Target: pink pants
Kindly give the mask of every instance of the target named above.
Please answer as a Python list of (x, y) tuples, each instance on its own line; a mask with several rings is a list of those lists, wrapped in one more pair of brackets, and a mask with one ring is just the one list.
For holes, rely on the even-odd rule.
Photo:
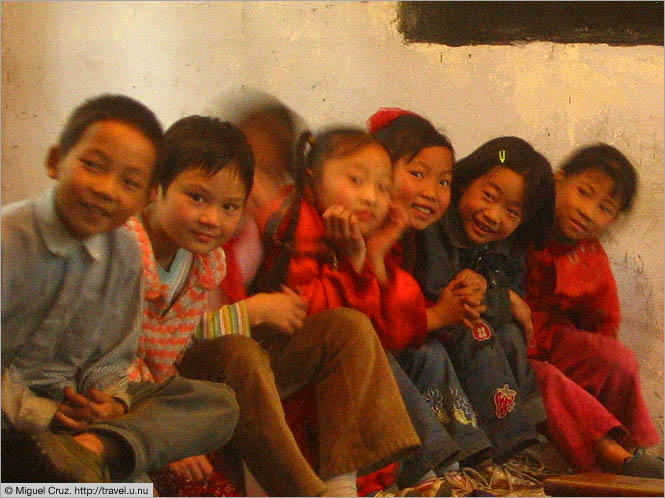
[(546, 362), (531, 359), (531, 365), (538, 379), (548, 417), (548, 436), (574, 467), (584, 471), (594, 470), (596, 458), (595, 444), (614, 429), (625, 436), (620, 442), (627, 446), (650, 446), (658, 443), (660, 437), (654, 425), (641, 392), (638, 364), (633, 352), (616, 339), (598, 334), (571, 329), (561, 329), (555, 337), (552, 350)]

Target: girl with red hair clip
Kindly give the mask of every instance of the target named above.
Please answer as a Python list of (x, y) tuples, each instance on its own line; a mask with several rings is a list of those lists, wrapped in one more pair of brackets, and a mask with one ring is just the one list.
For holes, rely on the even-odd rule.
[[(453, 169), (451, 156), (447, 175), (435, 166), (445, 163), (445, 157), (436, 158), (437, 147), (418, 147), (417, 131), (424, 126), (414, 114), (387, 108), (369, 119), (370, 128), (389, 152), (395, 168), (394, 204), (407, 213), (412, 230), (402, 240), (403, 265), (418, 276), (428, 298), (437, 302), (428, 308), (428, 330), (432, 330), (422, 346), (406, 348), (396, 358), (435, 411), (439, 409), (431, 397), (457, 397), (460, 391), (453, 390), (445, 371), (455, 370), (466, 397), (467, 405), (475, 416), (474, 421), (491, 443), (487, 451), (474, 451), (459, 463), (464, 466), (486, 465), (494, 459), (503, 461), (537, 441), (536, 423), (545, 421), (545, 412), (533, 373), (528, 368), (524, 346), (520, 354), (511, 344), (514, 335), (503, 344), (502, 338), (495, 337), (490, 324), (499, 323), (490, 313), (503, 310), (502, 321), (512, 319), (510, 306), (498, 307), (495, 298), (508, 297), (506, 289), (490, 278), (499, 279), (502, 270), (508, 273), (510, 269), (496, 266), (504, 260), (491, 254), (499, 240), (508, 237), (522, 224), (517, 237), (541, 219), (546, 226), (547, 209), (525, 213), (508, 230), (497, 235), (498, 239), (492, 246), (471, 243), (469, 250), (445, 246), (448, 226), (458, 218), (463, 194), (479, 178), (495, 172), (516, 180), (518, 197), (525, 197), (524, 210), (537, 204), (531, 194), (543, 184), (553, 190), (551, 171), (546, 160), (521, 139), (505, 137), (490, 142)], [(482, 252), (483, 248), (491, 258), (484, 262), (488, 275), (476, 266), (461, 264), (466, 252)], [(488, 159), (487, 168), (477, 168), (477, 159), (493, 147), (499, 149)], [(442, 202), (446, 205), (454, 198), (450, 209), (441, 209)], [(501, 243), (500, 252), (509, 249), (509, 243)], [(454, 232), (464, 239), (463, 227)], [(478, 338), (471, 343), (472, 330)]]

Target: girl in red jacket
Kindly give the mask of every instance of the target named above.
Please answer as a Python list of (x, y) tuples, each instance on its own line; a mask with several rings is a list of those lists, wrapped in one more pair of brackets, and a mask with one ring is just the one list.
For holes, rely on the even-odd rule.
[(326, 131), (316, 138), (306, 132), (300, 139), (299, 152), (302, 161), (295, 195), (285, 197), (281, 202), (281, 208), (269, 218), (261, 232), (272, 234), (267, 241), (265, 267), (271, 271), (261, 278), (262, 290), (278, 289), (281, 284), (297, 290), (308, 306), (308, 314), (343, 306), (360, 310), (372, 320), (385, 348), (390, 351), (400, 350), (407, 345), (421, 343), (427, 332), (425, 301), (416, 281), (395, 263), (371, 256), (366, 244), (368, 236), (377, 232), (389, 216), (395, 232), (401, 233), (407, 222), (406, 217), (390, 209), (393, 175), (390, 157), (376, 139), (361, 129), (339, 128)]
[[(315, 138), (305, 134), (299, 146), (300, 168), (296, 168), (296, 195), (285, 198), (280, 209), (270, 217), (264, 228), (267, 267), (273, 271), (261, 275), (262, 290), (276, 289), (283, 283), (298, 291), (308, 305), (308, 314), (345, 305), (360, 310), (371, 319), (382, 343), (388, 352), (397, 352), (409, 345), (421, 345), (429, 329), (430, 314), (417, 282), (400, 266), (401, 260), (388, 252), (409, 224), (409, 214), (391, 210), (391, 193), (393, 185), (393, 165), (389, 156), (378, 140), (360, 129), (332, 129)], [(402, 472), (401, 486), (413, 485), (430, 470), (445, 467), (460, 457), (468, 455), (450, 435), (392, 356), (387, 354), (413, 423), (423, 443), (417, 455), (409, 459), (408, 472)], [(453, 159), (451, 144), (427, 123), (439, 138), (427, 152), (434, 152), (433, 160), (444, 163), (445, 175), (442, 188), (447, 193)], [(444, 196), (434, 214), (437, 219), (447, 208), (450, 196)], [(481, 434), (471, 451), (478, 451), (489, 444)], [(468, 429), (478, 431), (471, 424), (473, 413), (468, 409)], [(464, 430), (457, 428), (457, 436)], [(459, 402), (465, 401), (460, 393)]]
[(597, 464), (611, 472), (663, 478), (663, 460), (646, 455), (641, 448), (630, 454), (624, 447), (655, 445), (660, 440), (641, 393), (637, 361), (633, 353), (618, 340), (620, 317), (617, 289), (607, 256), (598, 239), (617, 217), (631, 206), (637, 183), (636, 173), (630, 162), (615, 148), (604, 143), (579, 149), (556, 173), (556, 222), (550, 242), (543, 250), (531, 250), (527, 257), (526, 299), (532, 310), (534, 335), (528, 352), (540, 383), (548, 413), (548, 434), (574, 466), (582, 470), (593, 470)]

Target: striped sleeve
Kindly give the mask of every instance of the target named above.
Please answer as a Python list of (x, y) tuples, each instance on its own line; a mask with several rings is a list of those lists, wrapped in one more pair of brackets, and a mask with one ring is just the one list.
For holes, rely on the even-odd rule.
[(194, 340), (202, 340), (211, 339), (225, 335), (242, 335), (247, 337), (251, 337), (251, 333), (249, 319), (244, 300), (230, 305), (223, 306), (218, 310), (204, 313), (194, 333)]

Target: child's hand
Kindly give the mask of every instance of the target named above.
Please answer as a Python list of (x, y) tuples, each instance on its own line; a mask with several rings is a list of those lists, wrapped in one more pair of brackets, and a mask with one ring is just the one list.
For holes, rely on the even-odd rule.
[(388, 252), (398, 241), (408, 226), (409, 221), (406, 215), (400, 210), (391, 206), (390, 212), (379, 229), (368, 237), (366, 241), (367, 253), (367, 257), (371, 262), (378, 280), (382, 284), (386, 284), (389, 278), (385, 267), (385, 257)]
[(368, 258), (383, 260), (388, 252), (399, 240), (409, 225), (409, 221), (407, 215), (401, 210), (392, 205), (388, 215), (379, 229), (368, 237), (366, 242)]
[(460, 296), (474, 296), (472, 301), (478, 304), (484, 300), (487, 288), (487, 281), (483, 276), (469, 269), (464, 269), (455, 276), (449, 284), (453, 286), (454, 294)]
[(89, 424), (100, 421), (113, 419), (125, 413), (125, 406), (120, 402), (108, 394), (97, 389), (90, 389), (87, 396), (79, 394), (70, 387), (64, 389), (65, 400), (60, 406), (54, 416), (54, 422), (64, 428), (69, 430), (78, 431), (86, 429)]
[(267, 293), (260, 293), (252, 296), (246, 299), (245, 303), (251, 326), (265, 324), (273, 326), (286, 335), (291, 335), (301, 327), (305, 318), (307, 309), (305, 301), (295, 292), (287, 286), (281, 286), (281, 292)]
[(323, 213), (322, 218), (325, 230), (326, 237), (330, 240), (337, 250), (348, 259), (357, 272), (361, 271), (364, 265), (366, 256), (366, 246), (355, 215), (350, 211), (339, 205), (332, 205)]
[(515, 292), (509, 288), (509, 292), (512, 314), (514, 318), (522, 327), (524, 331), (527, 347), (530, 343), (533, 336), (533, 332), (532, 313), (530, 308), (526, 302)]
[(191, 456), (169, 464), (168, 467), (177, 475), (189, 481), (203, 483), (208, 481), (212, 475), (214, 469), (206, 455)]
[(442, 327), (462, 324), (470, 328), (473, 326), (473, 322), (479, 319), (482, 312), (487, 308), (479, 302), (475, 303), (466, 301), (473, 301), (474, 297), (455, 294), (455, 285), (452, 280), (444, 289), (436, 303), (427, 310), (428, 326), (428, 330), (434, 330)]

